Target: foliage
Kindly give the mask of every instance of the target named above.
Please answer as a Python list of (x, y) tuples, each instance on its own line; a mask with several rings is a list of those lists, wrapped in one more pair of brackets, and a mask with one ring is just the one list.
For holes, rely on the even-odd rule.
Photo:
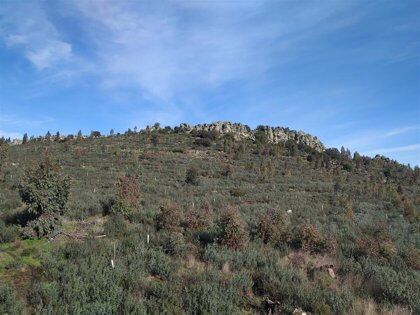
[(294, 236), (293, 243), (296, 247), (297, 246), (305, 251), (308, 251), (312, 253), (331, 253), (335, 251), (337, 245), (335, 240), (330, 237), (326, 237), (322, 236), (318, 230), (314, 225), (310, 224), (302, 224), (298, 229), (298, 233)]
[(53, 164), (47, 160), (46, 162), (40, 164), (37, 169), (28, 172), (25, 182), (21, 186), (19, 191), (23, 202), (27, 203), (30, 207), (30, 211), (39, 216), (43, 214), (63, 214), (69, 195), (70, 184), (69, 179), (58, 172), (58, 165)]
[(264, 214), (260, 216), (257, 222), (256, 229), (257, 235), (262, 239), (264, 243), (270, 243), (277, 244), (288, 241), (287, 220), (279, 210), (269, 209)]
[(23, 304), (17, 298), (13, 290), (10, 286), (6, 284), (0, 283), (0, 313), (3, 314), (23, 314)]
[(194, 185), (198, 185), (199, 181), (198, 176), (198, 171), (196, 167), (192, 166), (193, 167), (188, 168), (186, 172), (185, 182), (188, 184)]
[(204, 201), (202, 205), (198, 207), (191, 207), (185, 212), (184, 225), (187, 229), (196, 230), (201, 230), (211, 227), (214, 214), (208, 201)]
[(36, 170), (28, 172), (25, 182), (21, 185), (19, 190), (22, 201), (29, 205), (28, 211), (36, 218), (25, 225), (23, 234), (27, 237), (42, 237), (50, 234), (60, 226), (61, 221), (60, 216), (64, 213), (69, 195), (70, 184), (69, 177), (60, 175), (58, 165), (52, 164), (48, 159), (45, 162), (40, 164)]
[(121, 213), (127, 215), (131, 213), (139, 207), (140, 201), (140, 189), (137, 176), (126, 175), (118, 178), (116, 183), (117, 197), (115, 203), (112, 205), (111, 210), (112, 213)]
[(245, 224), (240, 215), (238, 211), (235, 207), (228, 207), (221, 215), (220, 219), (217, 223), (219, 230), (219, 241), (221, 244), (233, 249), (239, 249), (245, 246), (247, 239), (247, 233), (245, 228)]
[(163, 230), (161, 229), (167, 230), (171, 232), (178, 232), (181, 228), (182, 215), (180, 211), (179, 206), (172, 202), (168, 201), (160, 206), (160, 211), (156, 215), (155, 220), (156, 230)]
[(7, 225), (0, 219), (0, 243), (5, 243), (10, 242), (17, 238), (19, 233), (17, 227), (12, 225), (9, 226)]
[[(379, 314), (398, 307), (418, 313), (419, 228), (420, 169), (402, 165), (381, 156), (370, 158), (346, 150), (328, 149), (320, 153), (294, 139), (274, 144), (268, 142), (269, 131), (262, 126), (256, 140), (239, 138), (236, 134), (221, 135), (205, 132), (182, 133), (155, 126), (148, 131), (116, 133), (111, 137), (66, 137), (66, 142), (31, 137), (26, 145), (9, 145), (2, 161), (0, 185), (0, 274), (2, 283), (14, 283), (5, 295), (21, 297), (26, 312), (35, 314), (186, 313), (291, 313), (296, 309), (318, 314), (347, 314), (356, 309), (357, 303), (375, 305)], [(43, 155), (54, 156), (61, 168), (50, 163), (51, 178), (38, 170), (25, 174)], [(28, 206), (28, 212), (21, 205), (20, 194), (28, 187), (36, 198)], [(66, 176), (71, 178), (71, 188), (60, 190), (56, 188)], [(18, 231), (33, 238), (48, 234), (49, 239), (21, 240)], [(59, 227), (61, 218), (65, 223), (61, 235)], [(211, 146), (197, 146), (199, 142), (211, 143)]]

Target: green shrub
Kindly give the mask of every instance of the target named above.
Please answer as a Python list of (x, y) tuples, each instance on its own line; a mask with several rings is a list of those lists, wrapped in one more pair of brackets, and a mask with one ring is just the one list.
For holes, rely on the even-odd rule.
[(187, 169), (186, 173), (185, 182), (188, 184), (194, 185), (198, 185), (199, 183), (198, 175), (198, 171), (196, 167), (191, 167)]
[(194, 141), (194, 144), (205, 147), (211, 147), (212, 143), (212, 142), (213, 141), (208, 138), (199, 138)]
[(124, 218), (121, 214), (117, 214), (109, 217), (107, 221), (104, 226), (104, 232), (107, 236), (112, 237), (119, 237), (125, 235), (127, 231), (127, 225), (124, 219)]
[(233, 188), (229, 190), (231, 191), (230, 192), (231, 196), (237, 197), (241, 197), (245, 196), (247, 192), (246, 191), (246, 190), (239, 188)]
[(36, 219), (29, 222), (23, 229), (23, 236), (29, 238), (38, 238), (46, 236), (50, 236), (54, 233), (58, 233), (60, 228), (62, 224), (61, 216), (56, 216), (53, 214), (45, 213), (40, 216)]
[(165, 233), (163, 234), (165, 235), (161, 236), (160, 243), (165, 253), (170, 255), (173, 256), (184, 256), (187, 251), (187, 245), (183, 236), (181, 233)]
[(221, 279), (215, 274), (211, 272), (200, 277), (197, 274), (191, 284), (185, 287), (183, 294), (183, 305), (186, 313), (191, 314), (233, 314), (240, 313), (240, 301), (237, 289), (230, 283)]
[(19, 190), (22, 201), (29, 205), (28, 211), (35, 216), (35, 219), (29, 222), (26, 226), (23, 234), (28, 237), (41, 237), (49, 235), (61, 225), (61, 221), (60, 216), (64, 214), (69, 195), (70, 185), (70, 181), (68, 177), (62, 175), (59, 171), (59, 167), (47, 160), (43, 163), (41, 163), (37, 169), (27, 173), (24, 183), (20, 186)]
[(4, 243), (11, 242), (17, 238), (19, 234), (19, 231), (17, 226), (7, 226), (0, 218), (0, 243)]
[(28, 293), (27, 300), (29, 304), (38, 312), (45, 308), (52, 305), (58, 301), (58, 296), (59, 290), (57, 287), (56, 283), (48, 283), (42, 282), (40, 283), (36, 283), (31, 289)]
[(68, 177), (64, 176), (58, 172), (58, 167), (48, 162), (46, 162), (39, 165), (38, 169), (28, 172), (25, 182), (20, 187), (19, 191), (23, 202), (27, 203), (30, 207), (30, 211), (34, 212), (38, 216), (39, 216), (45, 213), (58, 215), (59, 214), (63, 214), (68, 200), (70, 184)]
[(12, 287), (5, 283), (0, 283), (0, 314), (24, 314), (23, 310), (24, 310), (22, 303), (17, 298), (12, 288)]
[(152, 275), (163, 278), (164, 279), (170, 279), (174, 272), (175, 271), (174, 266), (170, 257), (159, 251), (153, 250), (154, 251), (149, 251), (146, 257), (146, 259), (148, 262), (149, 269)]
[(365, 285), (378, 302), (385, 302), (393, 304), (397, 304), (410, 305), (416, 314), (420, 310), (420, 293), (418, 285), (420, 280), (420, 277), (418, 273), (411, 271), (405, 271), (401, 270), (398, 272), (387, 266), (381, 266), (369, 260), (364, 260), (363, 264), (364, 268), (363, 272), (366, 279), (368, 279)]

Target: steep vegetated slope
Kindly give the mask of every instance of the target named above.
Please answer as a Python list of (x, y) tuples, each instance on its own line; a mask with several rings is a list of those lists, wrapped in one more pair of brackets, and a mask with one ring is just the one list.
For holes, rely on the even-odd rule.
[(0, 147), (0, 313), (106, 314), (181, 313), (195, 314), (268, 313), (362, 314), (369, 313), (420, 314), (419, 275), (420, 258), (419, 247), (419, 171), (379, 156), (373, 159), (344, 150), (326, 149), (317, 138), (283, 128), (260, 127), (253, 131), (240, 124), (216, 123), (208, 125), (161, 128), (157, 125), (143, 131), (103, 137), (94, 132), (89, 138), (77, 137), (32, 139), (21, 145), (10, 145), (4, 142)]

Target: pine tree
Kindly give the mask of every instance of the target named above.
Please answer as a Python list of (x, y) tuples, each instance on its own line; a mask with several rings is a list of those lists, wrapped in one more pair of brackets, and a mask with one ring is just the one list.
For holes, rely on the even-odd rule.
[(25, 133), (22, 140), (22, 144), (26, 144), (28, 141), (28, 137), (27, 133)]

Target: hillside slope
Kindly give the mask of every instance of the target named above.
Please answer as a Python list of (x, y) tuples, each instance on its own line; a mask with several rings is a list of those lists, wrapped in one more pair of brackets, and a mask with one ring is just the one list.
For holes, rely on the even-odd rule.
[[(298, 313), (302, 310), (319, 314), (362, 314), (375, 308), (379, 314), (393, 311), (401, 314), (420, 313), (419, 272), (420, 261), (419, 212), (420, 172), (381, 157), (369, 158), (343, 150), (327, 149), (314, 137), (301, 133), (280, 138), (280, 131), (287, 135), (292, 134), (286, 129), (260, 128), (252, 132), (241, 127), (245, 135), (239, 136), (236, 129), (222, 127), (217, 123), (202, 127), (150, 128), (139, 133), (101, 137), (31, 141), (22, 145), (3, 145), (0, 173), (0, 269), (0, 312), (19, 313), (51, 312), (56, 314), (167, 313), (221, 314), (234, 313)], [(53, 165), (51, 172), (70, 177), (68, 202), (60, 215), (61, 223), (42, 234), (39, 229), (28, 235), (28, 211), (34, 207), (32, 203), (23, 203), (18, 191), (27, 185), (27, 171), (36, 169), (39, 163)]]

